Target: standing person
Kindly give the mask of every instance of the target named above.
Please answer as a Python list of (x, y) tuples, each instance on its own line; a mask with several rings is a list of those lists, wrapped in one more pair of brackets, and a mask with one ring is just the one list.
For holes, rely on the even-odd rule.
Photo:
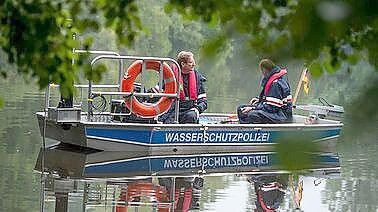
[[(180, 51), (177, 57), (177, 61), (180, 66), (181, 70), (179, 81), (180, 96), (179, 99), (179, 123), (198, 123), (199, 119), (199, 114), (203, 112), (207, 109), (207, 104), (206, 93), (204, 83), (206, 79), (202, 74), (195, 69), (195, 65), (196, 65), (193, 53), (188, 51)], [(161, 121), (164, 123), (174, 123), (175, 105), (175, 101), (167, 112), (159, 117), (159, 121)], [(178, 77), (178, 69), (175, 65), (171, 65), (174, 71), (177, 79)]]
[(276, 65), (270, 59), (264, 59), (259, 62), (259, 67), (263, 77), (261, 84), (262, 90), (258, 98), (251, 98), (250, 104), (242, 105), (237, 108), (237, 112), (240, 123), (244, 124), (251, 123), (257, 124), (270, 123), (270, 124), (277, 123), (288, 123), (292, 122), (292, 99), (289, 82), (286, 76), (287, 72), (286, 68), (282, 68)]

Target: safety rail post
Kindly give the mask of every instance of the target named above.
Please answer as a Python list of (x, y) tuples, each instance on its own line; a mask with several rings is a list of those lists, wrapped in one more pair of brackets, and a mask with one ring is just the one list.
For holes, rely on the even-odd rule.
[(144, 79), (145, 81), (145, 77), (144, 74), (145, 76), (146, 65), (146, 61), (144, 60), (142, 60), (142, 64), (141, 77), (141, 92), (144, 92), (145, 87), (144, 83), (145, 85)]
[[(163, 78), (164, 76), (163, 71), (164, 61), (160, 60), (159, 63), (159, 79), (157, 91), (159, 94), (162, 91), (163, 87)], [(158, 120), (159, 115), (158, 117), (157, 115), (156, 120)]]
[(160, 70), (159, 71), (159, 77), (158, 88), (158, 92), (162, 91), (163, 81), (163, 76), (164, 78), (163, 71), (164, 61), (160, 60), (159, 63), (160, 63), (159, 66)]
[(47, 112), (49, 107), (50, 91), (50, 83), (49, 83), (46, 89), (45, 94), (45, 109), (44, 107), (46, 114)]
[(170, 194), (171, 210), (174, 211), (175, 211), (175, 203), (176, 195), (175, 197), (176, 191), (175, 193), (176, 188), (175, 190), (176, 186), (176, 177), (171, 177), (171, 183), (172, 181), (171, 187)]
[(119, 59), (119, 69), (118, 84), (118, 91), (121, 91), (122, 75), (123, 71), (123, 60), (121, 59)]
[(175, 103), (175, 123), (178, 124), (179, 122), (179, 108), (180, 92), (180, 82), (181, 72), (181, 68), (177, 62), (175, 62), (176, 66), (178, 67), (178, 71), (177, 75), (178, 79), (176, 79), (177, 83), (177, 95)]
[(87, 121), (90, 121), (92, 114), (92, 97), (91, 99), (92, 93), (92, 84), (91, 80), (88, 80), (88, 97), (87, 102), (88, 100), (87, 107)]
[(50, 95), (50, 83), (48, 83), (45, 93), (45, 104), (44, 113), (43, 126), (42, 131), (43, 129), (42, 136), (42, 145), (43, 149), (42, 151), (41, 170), (40, 180), (41, 186), (40, 184), (41, 189), (40, 196), (40, 211), (43, 212), (45, 211), (45, 186), (45, 169), (44, 171), (45, 163), (45, 159), (46, 139), (46, 130), (48, 114), (49, 103)]

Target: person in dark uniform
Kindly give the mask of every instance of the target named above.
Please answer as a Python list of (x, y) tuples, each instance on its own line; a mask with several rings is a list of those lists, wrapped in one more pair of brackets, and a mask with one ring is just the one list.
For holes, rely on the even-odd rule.
[[(208, 105), (206, 95), (205, 85), (206, 79), (200, 72), (195, 69), (195, 65), (196, 65), (193, 53), (186, 51), (181, 51), (177, 57), (177, 61), (180, 66), (181, 70), (179, 81), (180, 94), (179, 101), (179, 123), (199, 123), (199, 115), (207, 109)], [(175, 102), (173, 102), (171, 108), (164, 114), (159, 117), (159, 121), (166, 123), (174, 123), (175, 106)], [(177, 79), (178, 77), (178, 69), (175, 65), (171, 65), (174, 71)]]
[(272, 124), (277, 123), (289, 123), (293, 121), (292, 114), (292, 95), (291, 95), (289, 82), (287, 78), (287, 70), (276, 65), (270, 59), (264, 59), (260, 61), (259, 67), (263, 76), (262, 83), (261, 81), (262, 90), (259, 96), (260, 97), (252, 98), (249, 104), (239, 106), (237, 109), (238, 118), (240, 123), (245, 124), (261, 124), (268, 123)]

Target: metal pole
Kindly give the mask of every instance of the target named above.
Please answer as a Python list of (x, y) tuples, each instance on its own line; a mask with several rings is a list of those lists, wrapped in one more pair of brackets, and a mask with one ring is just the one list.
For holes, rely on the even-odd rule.
[(107, 183), (106, 183), (105, 187), (106, 185), (105, 190), (105, 201), (104, 206), (105, 212), (106, 212), (107, 206), (107, 199), (108, 189), (108, 185)]
[(162, 91), (163, 81), (163, 76), (164, 78), (163, 71), (164, 61), (160, 61), (160, 65), (159, 76), (159, 80), (158, 85), (159, 87), (158, 91), (160, 92)]
[(172, 212), (176, 211), (175, 210), (175, 197), (176, 199), (175, 194), (175, 190), (176, 190), (175, 186), (176, 188), (175, 183), (175, 177), (172, 177), (172, 181), (170, 182), (172, 182), (171, 189), (171, 199), (172, 197), (171, 201), (172, 205), (171, 204)]
[(91, 97), (92, 93), (92, 82), (90, 79), (88, 82), (88, 96), (87, 103), (88, 101), (87, 109), (88, 113), (87, 114), (87, 121), (90, 121), (92, 113), (92, 101)]
[(145, 85), (143, 84), (145, 84), (144, 80), (145, 82), (145, 73), (144, 73), (146, 69), (146, 61), (144, 60), (142, 60), (142, 64), (141, 77), (141, 91), (139, 92), (145, 92), (144, 89), (145, 89)]
[(112, 208), (112, 212), (116, 211), (115, 210), (116, 203), (115, 205), (116, 197), (116, 191), (115, 187), (113, 187), (112, 202), (111, 206)]
[(44, 107), (45, 111), (45, 115), (47, 116), (44, 117), (47, 117), (48, 107), (49, 109), (49, 105), (50, 89), (50, 83), (49, 83), (46, 89), (45, 94), (45, 109)]
[(82, 211), (85, 212), (86, 208), (87, 200), (88, 200), (89, 184), (85, 182), (84, 184), (83, 195), (83, 206)]
[(119, 61), (119, 72), (118, 87), (119, 87), (118, 90), (121, 91), (122, 76), (123, 72), (123, 61), (121, 58)]
[(45, 194), (44, 190), (45, 186), (45, 177), (44, 173), (45, 159), (46, 139), (45, 141), (46, 135), (47, 120), (49, 103), (50, 89), (50, 84), (48, 84), (48, 85), (45, 92), (45, 104), (44, 113), (43, 130), (42, 145), (43, 147), (42, 152), (41, 171), (41, 178), (40, 176), (41, 183), (40, 202), (40, 211), (43, 212), (44, 212), (44, 204)]
[[(72, 38), (73, 36), (73, 40), (76, 40), (76, 33), (73, 33)], [(75, 62), (74, 57), (73, 55), (72, 60), (72, 64), (73, 66)], [(75, 52), (75, 48), (74, 47), (72, 51), (73, 51), (74, 54)]]
[(176, 64), (178, 68), (178, 79), (176, 79), (177, 89), (177, 95), (175, 103), (175, 123), (179, 124), (179, 102), (180, 98), (179, 100), (180, 92), (180, 80), (179, 80), (181, 76), (181, 68), (177, 62), (176, 63)]
[(40, 212), (44, 212), (44, 208), (45, 192), (44, 190), (45, 186), (45, 182), (44, 167), (44, 163), (45, 155), (44, 157), (45, 152), (45, 148), (43, 148), (42, 153), (41, 169), (40, 184), (40, 190), (41, 188), (40, 195)]

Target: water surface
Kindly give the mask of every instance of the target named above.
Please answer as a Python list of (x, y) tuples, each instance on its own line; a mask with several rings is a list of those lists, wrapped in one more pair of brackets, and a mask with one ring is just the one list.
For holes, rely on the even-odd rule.
[[(378, 131), (371, 132), (364, 133), (351, 139), (345, 136), (338, 145), (337, 149), (340, 159), (341, 170), (339, 174), (329, 176), (309, 174), (276, 174), (272, 176), (267, 176), (266, 183), (280, 182), (280, 186), (273, 198), (277, 205), (270, 204), (280, 211), (294, 210), (297, 206), (295, 202), (295, 191), (299, 182), (303, 181), (303, 193), (300, 207), (301, 211), (378, 211), (378, 182), (377, 143)], [(42, 142), (34, 112), (42, 108), (44, 103), (43, 94), (30, 85), (23, 85), (22, 80), (15, 79), (11, 83), (2, 81), (0, 85), (0, 93), (5, 100), (5, 107), (0, 110), (0, 183), (0, 211), (40, 211), (41, 187), (41, 175), (34, 170)], [(57, 195), (59, 201), (68, 198), (67, 211), (113, 211), (118, 202), (121, 206), (125, 202), (120, 196), (127, 186), (141, 182), (156, 187), (148, 192), (132, 201), (142, 204), (130, 204), (126, 211), (169, 211), (169, 204), (158, 204), (151, 193), (155, 192), (157, 186), (172, 188), (168, 183), (174, 179), (153, 177), (137, 180), (113, 181), (113, 179), (85, 180), (60, 179), (50, 175), (43, 182), (46, 191), (42, 205), (46, 211), (55, 211)], [(191, 193), (195, 200), (191, 208), (200, 211), (252, 211), (261, 206), (258, 195), (258, 186), (256, 187), (256, 177), (246, 174), (227, 173), (214, 176), (202, 176), (203, 186), (196, 191)], [(193, 187), (193, 181), (186, 182), (180, 178), (173, 180), (180, 182), (174, 185), (184, 196), (186, 188)], [(165, 199), (165, 203), (172, 203), (173, 200)], [(168, 191), (165, 195), (173, 195)]]

